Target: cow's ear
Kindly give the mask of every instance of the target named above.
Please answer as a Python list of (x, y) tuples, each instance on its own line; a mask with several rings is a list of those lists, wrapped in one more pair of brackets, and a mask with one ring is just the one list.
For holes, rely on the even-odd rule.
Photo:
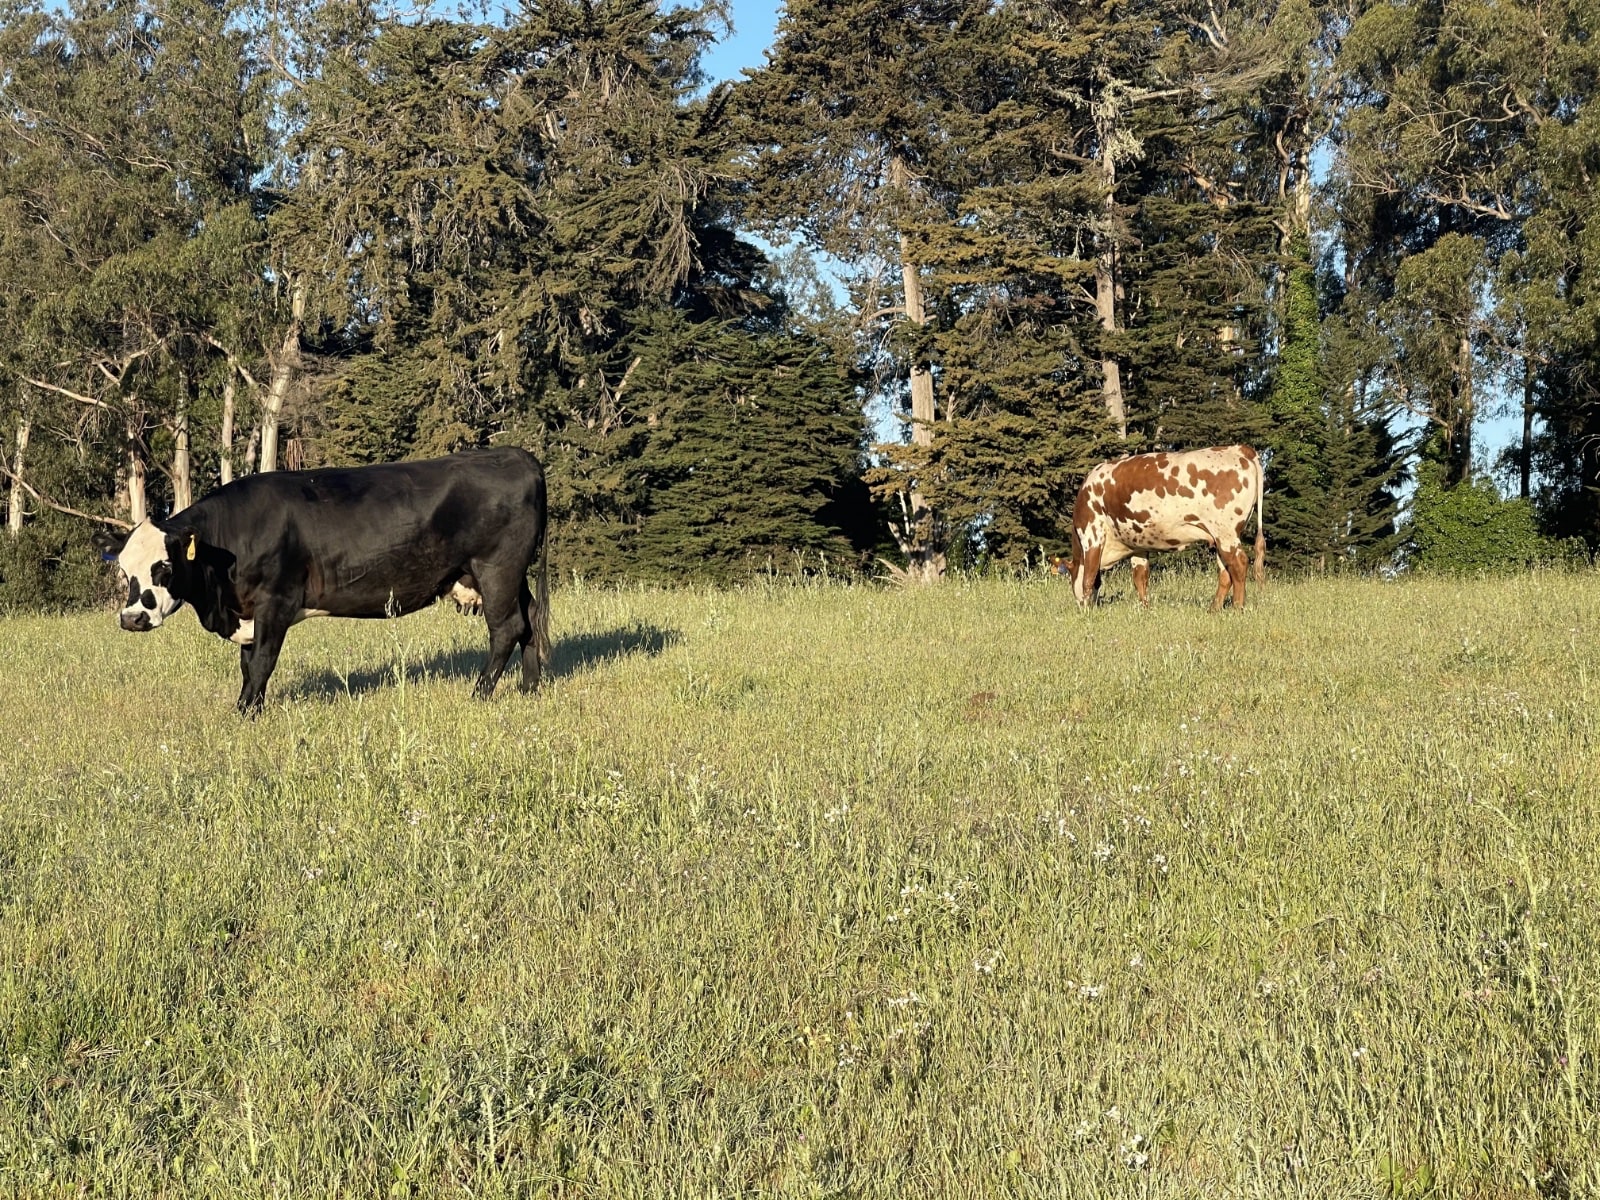
[(94, 531), (92, 542), (100, 552), (103, 559), (108, 561), (115, 560), (120, 554), (129, 536), (129, 531), (119, 531), (104, 528)]
[(165, 547), (169, 561), (175, 564), (182, 562), (194, 563), (198, 555), (202, 544), (194, 529), (185, 528), (168, 533), (165, 539)]

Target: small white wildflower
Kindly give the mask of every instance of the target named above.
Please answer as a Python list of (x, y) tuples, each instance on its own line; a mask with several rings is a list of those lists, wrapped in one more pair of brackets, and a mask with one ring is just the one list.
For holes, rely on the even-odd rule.
[(910, 1005), (923, 1003), (922, 998), (912, 990), (902, 996), (887, 998), (886, 1003), (891, 1007), (902, 1007)]
[(1358, 1061), (1368, 1056), (1369, 1051), (1367, 1047), (1363, 1045), (1352, 1050), (1351, 1055), (1352, 1059)]
[(1145, 962), (1142, 953), (1136, 952), (1131, 958), (1129, 962), (1129, 967), (1136, 970), (1143, 969)]
[(1094, 857), (1102, 862), (1108, 860), (1114, 855), (1114, 846), (1108, 842), (1101, 842), (1096, 848), (1094, 852)]
[(1105, 1111), (1105, 1117), (1112, 1122), (1121, 1122), (1122, 1115), (1118, 1106), (1114, 1105), (1109, 1109)]
[(1101, 995), (1103, 991), (1103, 986), (1084, 984), (1078, 988), (1078, 994), (1081, 999), (1091, 1000), (1098, 999)]
[(986, 957), (982, 957), (974, 960), (972, 965), (978, 974), (992, 975), (1000, 958), (1000, 952), (996, 950), (991, 950)]
[(1149, 1163), (1149, 1155), (1143, 1148), (1147, 1143), (1143, 1134), (1135, 1133), (1119, 1146), (1119, 1152), (1125, 1165), (1130, 1169), (1135, 1170), (1143, 1169)]

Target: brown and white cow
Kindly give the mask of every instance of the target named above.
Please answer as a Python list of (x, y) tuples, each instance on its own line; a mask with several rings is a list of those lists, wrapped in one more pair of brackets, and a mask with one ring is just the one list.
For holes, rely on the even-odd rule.
[(1244, 606), (1247, 563), (1241, 533), (1253, 509), (1257, 518), (1254, 558), (1256, 584), (1264, 582), (1265, 539), (1262, 527), (1264, 475), (1257, 451), (1247, 445), (1232, 445), (1192, 451), (1146, 453), (1098, 465), (1089, 473), (1075, 498), (1071, 560), (1054, 560), (1058, 570), (1070, 576), (1079, 605), (1089, 605), (1096, 597), (1100, 572), (1125, 559), (1132, 558), (1134, 587), (1142, 604), (1148, 605), (1148, 554), (1204, 543), (1215, 551), (1221, 573), (1212, 609), (1222, 609), (1231, 588), (1234, 607)]

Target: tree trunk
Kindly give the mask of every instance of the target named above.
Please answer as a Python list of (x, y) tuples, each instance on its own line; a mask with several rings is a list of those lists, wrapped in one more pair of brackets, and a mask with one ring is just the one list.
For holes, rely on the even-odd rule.
[(1471, 476), (1474, 410), (1472, 345), (1470, 335), (1464, 333), (1459, 337), (1456, 376), (1455, 412), (1451, 414), (1453, 429), (1448, 464), (1449, 486), (1455, 486)]
[(189, 422), (192, 379), (187, 370), (180, 371), (178, 405), (173, 426), (174, 445), (172, 473), (173, 489), (173, 513), (180, 512), (189, 507), (193, 500), (192, 463)]
[[(1108, 336), (1118, 333), (1117, 305), (1120, 289), (1117, 277), (1116, 246), (1114, 229), (1115, 209), (1116, 167), (1113, 150), (1113, 136), (1115, 132), (1115, 115), (1106, 115), (1097, 120), (1100, 143), (1100, 182), (1104, 192), (1102, 242), (1095, 260), (1095, 306), (1101, 328)], [(1126, 438), (1126, 408), (1119, 363), (1108, 349), (1101, 354), (1102, 390), (1108, 417), (1120, 437)]]
[(31, 430), (31, 422), (25, 410), (18, 418), (8, 502), (7, 525), (8, 532), (13, 539), (20, 535), (24, 518), (24, 492), (22, 484), (26, 462), (26, 452)]
[[(901, 547), (908, 557), (907, 574), (917, 582), (933, 582), (943, 575), (946, 559), (939, 546), (936, 517), (920, 488), (914, 485), (910, 491), (907, 524)], [(931, 364), (917, 359), (909, 365), (909, 379), (912, 409), (912, 443), (924, 448), (931, 447), (934, 439), (933, 424), (936, 414)], [(911, 257), (908, 238), (903, 233), (899, 239), (906, 320), (920, 327), (926, 325), (927, 319), (919, 269)], [(908, 172), (902, 159), (895, 157), (891, 162), (891, 184), (901, 190), (909, 187)]]
[(126, 418), (126, 479), (129, 518), (134, 527), (145, 521), (148, 515), (146, 479), (146, 470), (141, 449), (142, 417), (130, 413)]
[(1522, 412), (1522, 436), (1519, 454), (1520, 498), (1531, 499), (1532, 447), (1535, 410), (1535, 373), (1532, 356), (1528, 355), (1524, 362), (1524, 380)]
[(236, 372), (230, 364), (223, 386), (223, 404), (221, 420), (219, 465), (220, 483), (226, 486), (233, 478), (233, 444), (236, 397)]
[(291, 302), (291, 321), (273, 365), (272, 379), (263, 402), (259, 470), (263, 473), (276, 470), (278, 462), (279, 431), (282, 411), (294, 373), (300, 362), (300, 339), (305, 307), (305, 291), (303, 283), (296, 282), (293, 287)]

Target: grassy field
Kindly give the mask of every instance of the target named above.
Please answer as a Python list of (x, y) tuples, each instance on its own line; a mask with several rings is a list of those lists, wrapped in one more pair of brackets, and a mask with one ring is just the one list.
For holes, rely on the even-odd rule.
[(388, 623), (312, 622), (293, 631), (260, 720), (236, 718), (237, 654), (184, 615), (150, 636), (120, 634), (111, 614), (0, 620), (0, 1196), (62, 1196), (1600, 1196), (1600, 761), (1600, 576), (1561, 573), (1490, 582), (1279, 582), (1247, 612), (1209, 615), (1210, 575), (1164, 575), (1148, 612), (1129, 602), (1125, 572), (1099, 611), (1078, 613), (1062, 580), (954, 583), (929, 591), (774, 586), (735, 592), (558, 590), (553, 675), (541, 695), (469, 699), (484, 629), (443, 609)]

